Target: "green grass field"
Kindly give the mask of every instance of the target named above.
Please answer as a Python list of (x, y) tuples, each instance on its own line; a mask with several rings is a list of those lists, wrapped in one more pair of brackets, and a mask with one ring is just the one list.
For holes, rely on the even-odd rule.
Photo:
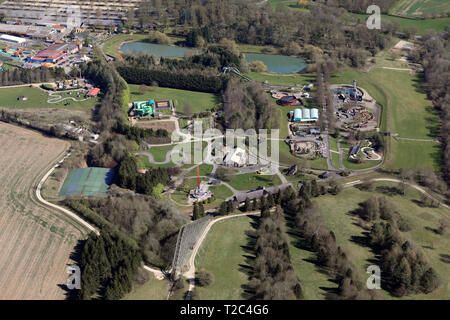
[[(253, 229), (251, 225), (252, 219), (248, 217), (238, 217), (218, 222), (213, 225), (199, 251), (195, 261), (195, 265), (197, 270), (203, 269), (213, 274), (214, 281), (209, 287), (197, 287), (199, 299), (212, 300), (220, 299), (227, 300), (239, 300), (243, 299), (243, 290), (242, 285), (248, 284), (248, 276), (245, 272), (245, 266), (248, 266), (245, 256), (250, 254), (241, 246), (247, 246), (247, 239), (245, 232)], [(233, 236), (229, 235), (231, 231)]]
[[(450, 18), (442, 18), (419, 20), (415, 19), (411, 19), (394, 16), (386, 15), (382, 15), (381, 20), (381, 27), (383, 30), (383, 23), (390, 22), (394, 22), (398, 23), (401, 27), (406, 28), (413, 27), (417, 28), (418, 34), (423, 34), (427, 30), (445, 31), (445, 29), (450, 23)], [(352, 14), (352, 17), (360, 20), (361, 21), (365, 21), (369, 15), (361, 14)]]
[[(358, 204), (371, 196), (376, 192), (362, 192), (355, 188), (348, 188), (337, 196), (325, 196), (318, 199), (319, 210), (324, 222), (335, 234), (338, 245), (347, 250), (361, 280), (366, 281), (366, 267), (373, 263), (374, 255), (370, 248), (353, 241), (354, 237), (365, 237), (365, 230), (355, 224), (355, 218), (350, 212), (358, 207)], [(406, 239), (411, 240), (423, 251), (433, 268), (446, 280), (450, 275), (450, 270), (442, 257), (448, 250), (450, 243), (450, 234), (441, 237), (428, 229), (437, 227), (439, 219), (444, 216), (450, 217), (450, 212), (443, 208), (422, 208), (413, 201), (420, 199), (420, 193), (409, 187), (406, 196), (385, 196), (394, 203), (399, 213), (410, 220), (413, 226), (412, 230), (401, 235)], [(428, 295), (418, 295), (405, 297), (409, 299), (449, 299), (450, 294), (445, 280), (443, 286), (436, 291)], [(386, 299), (393, 299), (388, 292), (382, 291)], [(378, 183), (378, 185), (392, 186), (392, 183)]]
[(412, 0), (399, 0), (394, 4), (390, 10), (391, 14), (414, 18), (421, 17), (425, 15), (437, 15), (444, 14), (450, 12), (450, 2), (443, 0), (428, 0), (424, 1)]
[(216, 186), (210, 186), (209, 189), (214, 195), (217, 199), (224, 200), (232, 196), (233, 194), (233, 193), (229, 188), (224, 185), (218, 185)]
[(249, 190), (261, 186), (270, 187), (279, 185), (282, 183), (280, 179), (277, 175), (259, 175), (252, 173), (248, 173), (244, 174), (240, 174), (232, 176), (232, 179), (229, 183), (232, 187), (238, 190)]
[[(199, 172), (200, 176), (205, 176), (209, 175), (212, 171), (213, 167), (213, 165), (207, 164), (201, 164), (199, 167)], [(188, 177), (193, 176), (197, 176), (197, 168), (193, 168), (186, 176)]]
[(155, 279), (153, 273), (150, 280), (143, 285), (137, 288), (133, 288), (133, 290), (122, 299), (125, 300), (164, 300), (167, 294), (169, 286), (169, 282), (165, 279), (163, 280), (159, 280)]
[[(92, 98), (85, 101), (78, 101), (67, 100), (56, 103), (48, 103), (49, 96), (47, 92), (36, 87), (31, 87), (25, 86), (23, 87), (0, 88), (0, 106), (2, 107), (22, 109), (23, 108), (56, 108), (73, 109), (87, 111), (93, 108), (98, 103), (99, 99), (95, 98)], [(19, 101), (17, 97), (24, 96), (28, 100)], [(61, 92), (62, 97), (71, 97), (67, 93)], [(70, 102), (70, 106), (64, 106), (65, 102)], [(77, 99), (76, 95), (72, 95)]]
[(438, 143), (399, 140), (391, 139), (391, 158), (385, 163), (385, 168), (392, 170), (395, 170), (402, 167), (411, 168), (429, 167), (439, 172), (442, 162), (442, 149)]
[(177, 113), (185, 114), (185, 103), (190, 104), (192, 113), (197, 113), (209, 110), (221, 101), (219, 96), (213, 94), (200, 92), (158, 87), (147, 87), (147, 91), (143, 94), (141, 94), (138, 85), (130, 85), (130, 102), (139, 101), (143, 101), (152, 99), (159, 100), (173, 100)]
[(439, 128), (439, 119), (432, 107), (431, 101), (428, 100), (422, 86), (422, 80), (417, 76), (411, 76), (408, 72), (375, 68), (370, 73), (371, 79), (381, 85), (391, 95), (391, 132), (398, 133), (400, 137), (409, 138), (428, 139), (435, 138)]

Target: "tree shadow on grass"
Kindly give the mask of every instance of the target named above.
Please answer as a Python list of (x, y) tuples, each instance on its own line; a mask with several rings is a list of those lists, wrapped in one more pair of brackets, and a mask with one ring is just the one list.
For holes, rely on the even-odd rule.
[[(72, 251), (70, 255), (70, 259), (73, 260), (75, 265), (79, 265), (80, 261), (81, 255), (82, 250), (86, 241), (87, 240), (78, 240)], [(79, 290), (75, 289), (72, 289), (74, 290), (68, 288), (67, 284), (58, 284), (57, 286), (66, 292), (65, 293), (66, 300), (75, 300), (78, 294)], [(73, 264), (68, 264), (67, 263), (66, 268), (72, 265)], [(68, 272), (67, 277), (68, 278), (69, 277), (69, 273)]]
[(440, 254), (440, 260), (445, 263), (448, 264), (450, 264), (450, 255), (448, 254)]
[[(243, 273), (247, 276), (247, 281), (251, 281), (250, 280), (254, 273), (253, 262), (255, 260), (256, 254), (254, 250), (255, 244), (257, 237), (256, 231), (260, 224), (260, 216), (247, 216), (253, 221), (249, 223), (254, 230), (249, 230), (245, 232), (247, 240), (246, 245), (242, 245), (241, 247), (245, 253), (243, 256), (245, 259), (245, 264), (238, 264), (238, 270)], [(253, 299), (254, 294), (254, 290), (247, 284), (242, 284), (241, 287), (242, 290), (241, 297), (247, 300)]]

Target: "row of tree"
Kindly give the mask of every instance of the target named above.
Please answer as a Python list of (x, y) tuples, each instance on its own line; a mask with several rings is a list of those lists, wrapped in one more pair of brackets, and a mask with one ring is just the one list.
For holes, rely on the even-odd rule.
[(447, 27), (447, 31), (442, 35), (432, 32), (427, 32), (422, 37), (422, 46), (413, 53), (413, 58), (418, 62), (423, 64), (425, 71), (425, 89), (435, 108), (440, 115), (441, 122), (440, 139), (442, 143), (443, 163), (442, 173), (444, 178), (448, 185), (450, 185), (450, 93), (448, 88), (450, 88), (450, 53), (446, 50), (450, 37), (450, 31)]
[(160, 167), (148, 169), (144, 174), (138, 172), (136, 161), (133, 157), (127, 156), (120, 162), (115, 179), (119, 187), (133, 190), (139, 193), (152, 196), (159, 199), (164, 188), (164, 186), (168, 184), (170, 180), (169, 169)]
[(0, 71), (0, 86), (5, 86), (26, 84), (46, 82), (65, 79), (67, 77), (65, 73), (63, 68), (50, 68), (40, 67), (42, 68), (27, 69), (17, 68)]
[(131, 126), (126, 123), (122, 122), (117, 122), (115, 126), (111, 129), (115, 132), (124, 135), (127, 139), (135, 141), (139, 144), (144, 141), (150, 144), (159, 143), (170, 143), (170, 139), (168, 131), (164, 129), (160, 129), (154, 130), (151, 128), (140, 128), (135, 126)]
[(266, 205), (261, 211), (261, 217), (258, 222), (258, 226), (253, 244), (253, 250), (255, 253), (255, 258), (252, 262), (252, 271), (248, 287), (253, 295), (252, 299), (273, 300), (302, 299), (303, 295), (301, 283), (292, 267), (287, 235), (285, 228), (285, 220), (282, 209), (278, 207), (272, 214)]
[(95, 118), (99, 131), (107, 131), (118, 122), (123, 122), (124, 120), (123, 110), (125, 95), (125, 90), (127, 85), (120, 76), (115, 69), (114, 66), (104, 61), (101, 52), (96, 51), (95, 58), (87, 64), (83, 64), (80, 66), (83, 77), (90, 79), (100, 88), (103, 93), (103, 97), (100, 105), (96, 110)]
[(186, 70), (170, 71), (169, 69), (162, 67), (157, 67), (150, 69), (139, 68), (128, 66), (120, 66), (116, 68), (120, 74), (128, 83), (135, 84), (139, 84), (152, 85), (157, 84), (158, 86), (179, 89), (212, 93), (219, 93), (223, 88), (223, 80), (214, 73), (209, 71), (193, 70)]

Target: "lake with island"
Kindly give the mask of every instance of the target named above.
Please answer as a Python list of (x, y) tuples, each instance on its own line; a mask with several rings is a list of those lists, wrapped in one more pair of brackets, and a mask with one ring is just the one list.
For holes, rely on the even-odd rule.
[[(287, 74), (302, 71), (307, 68), (307, 64), (303, 59), (299, 58), (281, 55), (276, 55), (256, 53), (244, 53), (245, 55), (246, 61), (250, 62), (255, 61), (262, 61), (267, 67), (269, 72), (272, 72), (280, 74)], [(129, 53), (140, 54), (138, 53), (152, 54), (157, 57), (182, 57), (187, 53), (195, 53), (196, 49), (189, 48), (144, 42), (134, 42), (124, 43), (121, 47), (121, 51), (125, 53)]]

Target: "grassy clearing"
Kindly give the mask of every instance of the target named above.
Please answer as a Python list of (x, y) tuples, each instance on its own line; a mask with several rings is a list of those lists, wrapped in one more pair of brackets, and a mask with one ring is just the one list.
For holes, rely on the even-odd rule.
[(261, 186), (270, 187), (279, 185), (282, 183), (280, 178), (276, 175), (259, 175), (252, 173), (245, 174), (240, 174), (232, 176), (232, 179), (229, 183), (232, 187), (238, 190), (249, 190)]
[[(423, 34), (427, 30), (434, 30), (442, 32), (446, 30), (445, 29), (450, 23), (450, 18), (441, 18), (420, 20), (416, 19), (411, 19), (394, 16), (386, 15), (381, 15), (381, 27), (383, 30), (383, 23), (390, 22), (398, 23), (401, 27), (405, 28), (409, 28), (413, 27), (417, 28), (418, 34)], [(365, 21), (369, 15), (361, 14), (351, 14), (351, 20), (358, 21), (356, 20)]]
[(398, 133), (400, 137), (411, 138), (426, 139), (435, 138), (439, 128), (439, 119), (432, 107), (431, 103), (427, 98), (422, 86), (422, 79), (418, 76), (412, 76), (407, 72), (383, 69), (373, 69), (370, 73), (372, 79), (380, 84), (391, 95), (391, 132)]
[[(47, 92), (36, 87), (23, 86), (25, 87), (0, 88), (0, 106), (2, 107), (22, 109), (27, 108), (53, 108), (74, 109), (83, 111), (87, 111), (93, 108), (100, 100), (96, 98), (92, 98), (84, 101), (77, 101), (67, 100), (56, 103), (48, 103), (49, 96)], [(74, 93), (70, 94), (63, 92), (54, 92), (64, 97), (74, 97), (78, 99)], [(19, 101), (17, 97), (24, 96), (28, 100)], [(70, 102), (70, 106), (64, 106), (65, 102)]]
[(169, 287), (169, 283), (166, 279), (160, 280), (155, 279), (153, 273), (150, 280), (143, 285), (137, 288), (135, 288), (128, 294), (122, 300), (165, 300), (167, 292)]
[(214, 195), (217, 199), (225, 200), (233, 195), (233, 193), (229, 188), (224, 185), (219, 185), (215, 186), (210, 186), (209, 189)]
[[(248, 276), (245, 269), (248, 265), (245, 256), (249, 254), (243, 247), (247, 245), (247, 240), (246, 232), (254, 229), (251, 227), (252, 219), (248, 217), (238, 217), (218, 222), (213, 225), (201, 247), (196, 258), (195, 265), (197, 270), (203, 269), (211, 272), (214, 278), (214, 282), (209, 287), (197, 287), (199, 299), (210, 300), (215, 300), (219, 299), (226, 300), (241, 300), (243, 291), (242, 286), (248, 284)], [(234, 236), (229, 236), (231, 231)]]
[(172, 150), (175, 147), (172, 145), (169, 145), (165, 146), (158, 146), (152, 147), (149, 149), (148, 149), (144, 151), (153, 155), (154, 161), (158, 162), (162, 162), (166, 160), (166, 156), (168, 152)]
[(408, 141), (391, 139), (391, 158), (386, 162), (385, 167), (391, 170), (396, 170), (403, 167), (414, 168), (425, 167), (429, 167), (439, 172), (442, 162), (442, 150), (440, 144), (431, 142)]
[[(355, 219), (351, 212), (358, 208), (359, 203), (367, 199), (375, 193), (380, 192), (362, 192), (355, 188), (348, 188), (337, 196), (326, 196), (318, 198), (319, 209), (325, 223), (335, 234), (338, 244), (347, 250), (358, 273), (361, 280), (366, 281), (366, 267), (374, 262), (375, 256), (372, 250), (354, 239), (358, 237), (365, 237), (365, 230), (355, 224)], [(450, 270), (443, 257), (446, 253), (450, 244), (450, 234), (440, 237), (428, 228), (435, 229), (441, 217), (450, 215), (449, 211), (443, 208), (422, 208), (415, 201), (420, 200), (420, 193), (409, 187), (406, 196), (396, 195), (392, 196), (386, 195), (388, 199), (394, 203), (399, 213), (409, 219), (413, 226), (412, 230), (401, 235), (406, 239), (412, 240), (425, 254), (431, 264), (445, 280), (450, 276)], [(442, 288), (428, 295), (407, 296), (407, 299), (449, 299), (449, 292), (446, 288), (446, 282)], [(393, 299), (388, 292), (382, 291), (386, 299)], [(378, 183), (377, 186), (394, 186), (390, 183)]]
[(304, 294), (304, 298), (307, 300), (321, 300), (325, 298), (326, 292), (325, 288), (330, 288), (335, 289), (337, 286), (327, 274), (313, 263), (315, 256), (313, 252), (298, 248), (294, 245), (295, 243), (291, 236), (291, 243), (289, 244), (289, 248), (291, 256), (291, 263), (293, 268), (301, 282), (302, 287)]
[[(200, 176), (205, 176), (209, 175), (212, 171), (213, 167), (213, 165), (207, 164), (201, 164), (199, 167), (199, 172)], [(197, 168), (193, 168), (187, 175), (187, 177), (193, 176), (197, 176)]]
[(172, 100), (178, 113), (184, 114), (186, 112), (185, 108), (186, 104), (191, 105), (191, 112), (197, 113), (209, 110), (217, 104), (221, 102), (220, 97), (213, 94), (207, 93), (159, 87), (147, 87), (147, 91), (143, 94), (141, 94), (138, 85), (130, 85), (130, 102), (137, 101), (143, 101), (152, 99), (159, 100)]

